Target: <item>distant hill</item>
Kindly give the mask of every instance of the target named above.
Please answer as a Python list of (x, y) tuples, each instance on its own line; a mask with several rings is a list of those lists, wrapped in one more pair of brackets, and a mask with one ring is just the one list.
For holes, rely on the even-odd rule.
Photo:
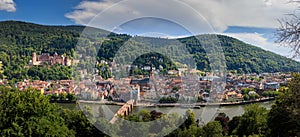
[[(5, 74), (10, 79), (16, 79), (31, 78), (27, 69), (23, 69), (31, 58), (32, 52), (53, 54), (55, 53), (68, 55), (74, 57), (74, 49), (79, 39), (84, 42), (86, 47), (80, 47), (77, 49), (87, 55), (92, 54), (98, 54), (98, 59), (111, 60), (118, 49), (126, 42), (130, 39), (132, 48), (137, 48), (142, 49), (143, 46), (147, 45), (171, 45), (177, 42), (185, 45), (191, 54), (188, 56), (193, 56), (196, 61), (196, 67), (200, 70), (208, 71), (210, 69), (208, 60), (202, 44), (213, 44), (216, 42), (211, 38), (217, 36), (215, 35), (203, 35), (197, 36), (198, 40), (194, 37), (181, 38), (176, 40), (172, 40), (160, 38), (134, 37), (124, 34), (116, 34), (103, 30), (90, 27), (86, 30), (84, 26), (49, 26), (23, 22), (17, 21), (4, 21), (0, 23), (0, 61), (2, 61), (5, 69)], [(298, 72), (300, 67), (300, 63), (276, 54), (227, 36), (217, 35), (218, 39), (219, 44), (222, 46), (226, 61), (226, 66), (227, 70), (235, 70), (241, 73), (249, 73), (254, 72), (258, 73), (265, 72)], [(169, 49), (161, 47), (162, 52), (169, 52)], [(175, 58), (179, 60), (185, 58), (172, 55)], [(98, 53), (95, 50), (97, 46), (101, 46)], [(137, 63), (143, 63), (143, 59), (138, 59)], [(87, 35), (80, 35), (84, 29)], [(133, 55), (121, 55), (125, 58)]]
[[(218, 38), (217, 38), (221, 45), (225, 56), (227, 69), (230, 70), (236, 70), (241, 73), (249, 73), (254, 72), (258, 73), (267, 72), (297, 72), (300, 70), (299, 66), (299, 62), (293, 60), (288, 58), (263, 49), (256, 46), (251, 45), (237, 39), (230, 37), (221, 35), (217, 35)], [(188, 47), (195, 53), (203, 53), (202, 48), (198, 49), (199, 45), (197, 44), (192, 44)], [(210, 37), (216, 37), (217, 36), (206, 35), (201, 35), (198, 39), (209, 42)], [(192, 40), (196, 40), (192, 38), (184, 38), (179, 40), (185, 43), (190, 43), (189, 40), (194, 41)], [(204, 67), (202, 62), (198, 64), (198, 68)], [(198, 59), (205, 60), (202, 55)]]
[[(124, 60), (134, 58), (149, 45), (154, 46), (158, 46), (157, 51), (159, 51), (165, 55), (171, 56), (176, 61), (185, 62), (184, 60), (191, 58), (194, 58), (196, 65), (198, 70), (207, 71), (211, 69), (209, 63), (219, 63), (215, 66), (224, 67), (228, 70), (235, 70), (239, 73), (250, 73), (279, 72), (298, 72), (300, 69), (300, 63), (283, 56), (274, 53), (252, 45), (246, 43), (234, 38), (226, 36), (221, 35), (217, 35), (205, 34), (207, 35), (202, 35), (191, 37), (176, 39), (153, 38), (147, 37), (135, 37), (127, 38), (129, 37), (120, 38), (120, 36), (118, 40), (112, 39), (108, 40), (101, 45), (98, 56), (101, 59), (111, 60), (123, 44), (129, 47), (128, 50), (130, 54), (121, 55), (120, 60)], [(222, 48), (226, 64), (222, 64), (219, 59), (213, 62), (209, 62), (208, 55), (206, 54), (206, 50), (215, 50), (213, 49), (208, 49), (213, 45), (220, 45)], [(189, 52), (188, 54), (179, 54), (182, 50), (182, 46), (175, 47), (171, 45), (181, 45), (183, 44)], [(136, 63), (150, 65), (145, 62), (150, 62), (147, 60), (138, 58)], [(154, 60), (155, 67), (158, 68), (159, 62)], [(211, 58), (215, 56), (218, 58), (219, 55), (210, 55)], [(173, 66), (171, 65), (168, 67), (173, 68)], [(207, 47), (205, 51), (204, 46)]]

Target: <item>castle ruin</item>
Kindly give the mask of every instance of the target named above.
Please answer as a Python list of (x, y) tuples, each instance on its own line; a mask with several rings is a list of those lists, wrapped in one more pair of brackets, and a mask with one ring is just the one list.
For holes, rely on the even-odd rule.
[(51, 65), (58, 64), (66, 66), (71, 66), (72, 62), (72, 61), (68, 56), (64, 57), (63, 55), (59, 55), (56, 53), (52, 56), (51, 57), (49, 53), (42, 53), (41, 55), (37, 55), (36, 52), (33, 52), (32, 59), (33, 60), (29, 63), (32, 65), (47, 65), (45, 64)]

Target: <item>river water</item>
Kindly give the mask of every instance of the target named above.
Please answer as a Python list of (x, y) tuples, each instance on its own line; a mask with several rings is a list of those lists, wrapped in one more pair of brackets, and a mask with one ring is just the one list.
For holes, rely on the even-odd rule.
[[(214, 119), (215, 116), (219, 113), (225, 113), (231, 119), (232, 117), (241, 115), (244, 113), (244, 109), (246, 105), (238, 105), (236, 106), (226, 106), (218, 107), (220, 106), (206, 107), (202, 107), (199, 109), (192, 109), (195, 115), (196, 120), (197, 119), (202, 119), (203, 122), (206, 123)], [(113, 105), (109, 105), (89, 104), (83, 104), (81, 103), (80, 105), (70, 104), (58, 104), (58, 105), (63, 107), (64, 108), (73, 109), (77, 109), (82, 108), (82, 107), (87, 105), (95, 114), (98, 114), (99, 108), (100, 107), (101, 107), (107, 119), (111, 119), (116, 111), (122, 106)], [(137, 113), (140, 111), (138, 110), (146, 109), (150, 111), (155, 110), (162, 113), (169, 114), (175, 112), (182, 116), (182, 114), (183, 116), (188, 109), (189, 108), (173, 107), (134, 107), (133, 112), (133, 113)], [(274, 102), (275, 101), (267, 101), (269, 102), (264, 102), (258, 103), (260, 107), (261, 106), (266, 108), (269, 110)]]

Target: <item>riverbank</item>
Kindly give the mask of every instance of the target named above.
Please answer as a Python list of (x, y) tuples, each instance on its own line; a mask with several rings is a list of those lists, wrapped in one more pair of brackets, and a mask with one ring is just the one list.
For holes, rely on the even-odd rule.
[[(202, 120), (206, 123), (212, 120), (217, 113), (224, 113), (231, 118), (244, 114), (246, 105), (239, 105), (223, 106), (201, 107), (200, 109), (196, 108), (191, 108), (192, 105), (188, 105), (181, 107), (150, 107), (138, 105), (133, 108), (132, 114), (137, 114), (142, 110), (146, 110), (150, 111), (155, 110), (159, 112), (161, 112), (165, 114), (169, 114), (175, 112), (179, 114), (180, 115), (184, 115), (187, 110), (188, 109), (192, 109), (195, 114), (196, 119), (197, 118), (202, 118)], [(98, 108), (106, 109), (105, 113), (107, 114), (105, 116), (109, 121), (115, 113), (122, 107), (122, 103), (109, 103), (105, 104), (104, 102), (97, 101), (98, 103), (93, 102), (85, 103), (70, 104), (66, 103), (58, 103), (58, 105), (64, 108), (74, 110), (81, 110), (84, 106), (88, 106), (91, 110), (95, 110), (92, 112), (98, 112)], [(270, 110), (275, 101), (264, 101), (262, 102), (257, 102), (258, 106), (264, 107), (268, 110)], [(100, 105), (103, 104), (104, 106)]]
[[(198, 103), (188, 104), (170, 103), (139, 103), (133, 105), (136, 107), (140, 107), (138, 106), (145, 107), (191, 107), (198, 108), (200, 105), (200, 107), (211, 106), (231, 106), (244, 105), (248, 104), (265, 102), (275, 100), (275, 97), (268, 97), (270, 98), (266, 98), (260, 99), (247, 101), (231, 102), (225, 102), (207, 103)], [(94, 104), (111, 105), (117, 105), (121, 106), (125, 104), (125, 103), (120, 102), (106, 101), (93, 101), (79, 100), (76, 102), (81, 103)]]
[(76, 104), (76, 100), (71, 100), (73, 101), (67, 100), (50, 100), (50, 103), (61, 103), (72, 104)]

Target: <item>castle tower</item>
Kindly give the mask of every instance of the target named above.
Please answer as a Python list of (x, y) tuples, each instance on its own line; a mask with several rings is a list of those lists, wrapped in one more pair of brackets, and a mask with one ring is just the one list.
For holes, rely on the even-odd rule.
[(59, 57), (56, 51), (51, 58), (50, 60), (50, 64), (53, 65), (59, 62), (57, 62), (59, 58)]
[(32, 63), (33, 65), (37, 64), (37, 57), (36, 52), (33, 52), (32, 59)]
[(71, 66), (71, 61), (68, 56), (66, 56), (64, 62), (65, 66)]

